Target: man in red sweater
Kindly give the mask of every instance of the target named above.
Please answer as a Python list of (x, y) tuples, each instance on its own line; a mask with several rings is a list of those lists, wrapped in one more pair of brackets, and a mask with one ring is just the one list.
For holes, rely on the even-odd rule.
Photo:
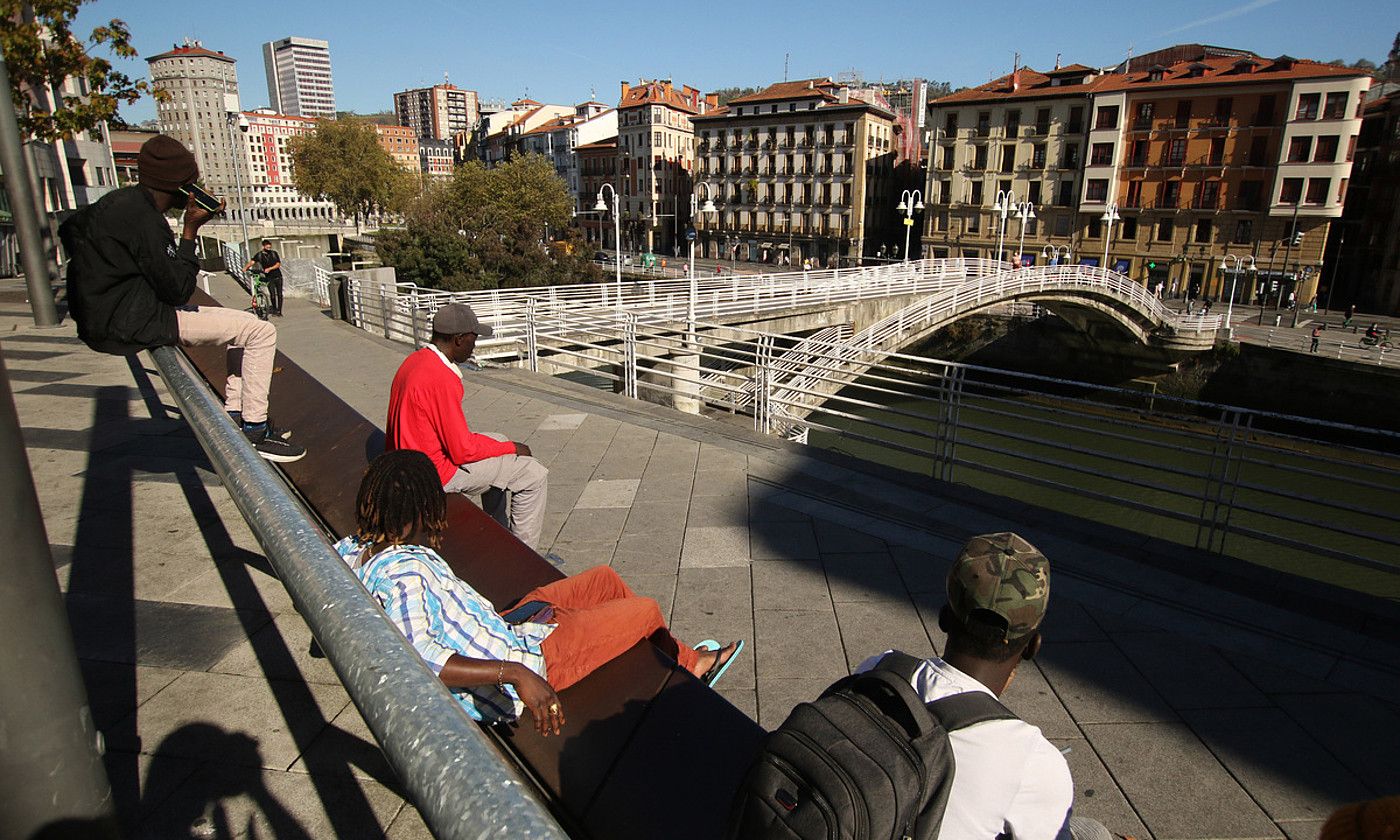
[(482, 509), (507, 526), (524, 544), (537, 549), (545, 512), (548, 469), (531, 455), (528, 445), (507, 441), (502, 435), (473, 433), (467, 424), (462, 407), (464, 389), (459, 364), (471, 358), (478, 336), (492, 336), (492, 327), (480, 323), (470, 306), (455, 303), (443, 306), (433, 315), (431, 344), (407, 356), (392, 381), (386, 428), (386, 450), (411, 449), (424, 452), (433, 461), (445, 491), (482, 496)]

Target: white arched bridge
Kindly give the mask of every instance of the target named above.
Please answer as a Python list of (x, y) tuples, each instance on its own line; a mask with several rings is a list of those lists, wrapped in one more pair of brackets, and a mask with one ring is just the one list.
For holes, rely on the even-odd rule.
[(365, 329), (418, 344), (426, 341), (432, 312), (447, 302), (468, 302), (496, 334), (478, 343), (478, 357), (551, 373), (601, 377), (623, 393), (698, 412), (705, 405), (754, 414), (757, 427), (789, 433), (807, 412), (876, 365), (959, 319), (983, 313), (1050, 312), (1082, 330), (1114, 328), (1163, 353), (1177, 356), (1210, 349), (1223, 325), (1220, 315), (1182, 315), (1125, 275), (1092, 266), (1067, 265), (1014, 268), (988, 260), (944, 259), (829, 271), (696, 278), (693, 291), (690, 280), (631, 280), (627, 282), (459, 293), (423, 290), (412, 285), (353, 278), (347, 288), (348, 317)]

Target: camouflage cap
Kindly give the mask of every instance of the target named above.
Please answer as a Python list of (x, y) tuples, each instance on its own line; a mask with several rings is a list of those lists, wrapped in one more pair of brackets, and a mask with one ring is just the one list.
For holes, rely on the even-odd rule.
[(1015, 533), (1001, 532), (973, 537), (965, 545), (949, 574), (947, 585), (949, 607), (959, 620), (965, 623), (974, 610), (987, 610), (1007, 621), (1006, 640), (1012, 642), (1039, 627), (1047, 608), (1049, 592), (1049, 562), (1039, 550)]

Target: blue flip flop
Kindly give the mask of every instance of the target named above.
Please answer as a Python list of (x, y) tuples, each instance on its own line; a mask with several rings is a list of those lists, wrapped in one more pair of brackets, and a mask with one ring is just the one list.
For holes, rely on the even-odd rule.
[(711, 639), (707, 639), (697, 643), (694, 647), (695, 650), (709, 652), (720, 650), (722, 646), (717, 640)]
[[(734, 651), (724, 663), (712, 668), (701, 677), (701, 681), (713, 688), (719, 680), (723, 676), (738, 657), (745, 647), (745, 643), (742, 639), (737, 641)], [(718, 643), (713, 640), (706, 640), (700, 644), (714, 644), (716, 647), (705, 649), (717, 651), (721, 649)]]

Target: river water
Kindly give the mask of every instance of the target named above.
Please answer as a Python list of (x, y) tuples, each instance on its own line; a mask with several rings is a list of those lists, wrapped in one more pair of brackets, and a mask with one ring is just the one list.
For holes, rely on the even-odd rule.
[(1082, 404), (1079, 395), (1032, 393), (1021, 386), (1003, 391), (985, 381), (1009, 384), (1008, 378), (970, 373), (952, 424), (948, 421), (948, 401), (931, 392), (942, 366), (906, 366), (896, 374), (882, 370), (851, 385), (824, 407), (852, 418), (819, 411), (809, 418), (832, 431), (811, 430), (808, 443), (922, 475), (933, 475), (941, 434), (954, 437), (952, 480), (981, 490), (1176, 543), (1204, 547), (1212, 540), (1200, 517), (1302, 544), (1293, 546), (1236, 532), (1224, 537), (1223, 554), (1279, 571), (1393, 599), (1400, 599), (1400, 549), (1368, 534), (1400, 542), (1400, 459), (1329, 443), (1266, 432), (1241, 433), (1226, 458), (1219, 425), (1206, 418), (1159, 413), (1166, 403), (1160, 398), (1117, 396), (1134, 407)]

